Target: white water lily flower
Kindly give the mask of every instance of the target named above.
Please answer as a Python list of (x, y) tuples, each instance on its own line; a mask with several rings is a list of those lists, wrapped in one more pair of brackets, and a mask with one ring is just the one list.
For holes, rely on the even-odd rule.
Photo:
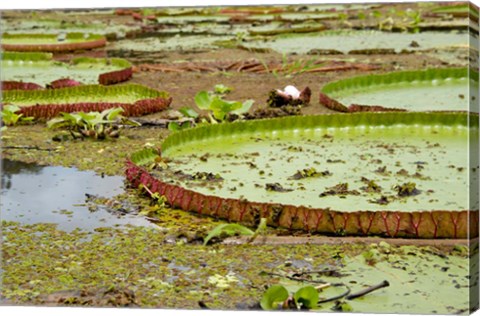
[(289, 85), (284, 88), (284, 92), (289, 95), (292, 96), (293, 99), (298, 99), (300, 96), (300, 91), (295, 87), (291, 85)]

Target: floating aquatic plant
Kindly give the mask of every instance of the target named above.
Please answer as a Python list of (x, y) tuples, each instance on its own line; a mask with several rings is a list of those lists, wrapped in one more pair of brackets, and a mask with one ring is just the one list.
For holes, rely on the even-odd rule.
[(35, 34), (23, 33), (15, 34), (3, 33), (0, 41), (2, 49), (6, 51), (37, 52), (61, 52), (91, 49), (106, 46), (106, 39), (104, 36), (87, 33), (72, 33), (50, 34)]
[[(359, 113), (346, 116), (341, 114), (283, 118), (279, 119), (237, 122), (229, 124), (206, 125), (172, 134), (162, 143), (162, 157), (172, 159), (170, 167), (158, 172), (147, 169), (127, 161), (126, 177), (136, 188), (140, 183), (166, 197), (170, 205), (185, 210), (254, 226), (256, 218), (266, 217), (268, 225), (332, 234), (363, 235), (377, 235), (395, 237), (434, 238), (464, 238), (475, 233), (478, 222), (476, 213), (461, 205), (451, 208), (430, 205), (435, 199), (455, 199), (451, 192), (437, 186), (432, 191), (437, 175), (456, 171), (442, 166), (441, 152), (448, 148), (457, 151), (468, 133), (473, 138), (478, 132), (478, 120), (469, 120), (468, 113)], [(421, 152), (434, 154), (441, 165), (433, 167), (436, 171), (427, 175), (433, 178), (414, 179), (422, 182), (422, 194), (398, 194), (387, 181), (369, 178), (361, 179), (360, 175), (371, 176), (377, 174), (371, 166), (381, 154), (388, 156), (395, 152), (396, 146), (404, 147), (415, 153), (410, 159), (417, 161)], [(325, 177), (309, 177), (297, 180), (293, 190), (284, 192), (268, 191), (260, 183), (277, 183), (282, 187), (290, 189), (293, 184), (280, 183), (280, 179), (288, 181), (296, 165), (292, 159), (302, 159), (302, 164), (311, 163), (324, 158), (334, 161), (327, 153), (326, 143), (336, 155), (344, 151), (338, 147), (357, 133), (356, 143), (345, 146), (360, 146), (363, 152), (360, 156), (345, 151), (347, 161), (334, 170), (335, 164), (328, 164), (332, 175)], [(175, 165), (180, 165), (182, 172), (214, 169), (222, 171), (222, 165), (228, 166), (229, 173), (222, 173), (222, 183), (205, 180), (201, 184), (177, 177)], [(298, 138), (317, 148), (323, 148), (321, 154), (307, 150), (278, 154), (272, 150), (277, 146), (284, 148), (292, 140), (298, 147)], [(436, 147), (417, 143), (410, 133), (419, 125), (426, 127), (423, 136), (445, 144)], [(348, 177), (354, 172), (359, 174), (357, 186), (344, 181), (344, 170), (350, 170)], [(394, 145), (403, 129), (412, 143)], [(322, 186), (333, 192), (315, 200), (309, 192), (322, 192)], [(368, 137), (376, 137), (378, 131), (386, 141), (370, 144)], [(345, 165), (367, 164), (363, 171)], [(384, 172), (381, 176), (387, 179), (395, 178), (394, 174)], [(388, 199), (387, 203), (371, 203), (373, 199), (383, 199)], [(271, 140), (268, 135), (283, 135), (283, 139)], [(264, 166), (257, 166), (255, 160), (269, 162)], [(461, 176), (457, 187), (463, 187), (465, 178)], [(448, 131), (458, 130), (457, 136), (450, 135)], [(456, 172), (452, 178), (456, 179), (460, 176)], [(368, 129), (367, 138), (363, 128)], [(343, 132), (351, 136), (342, 137)], [(241, 163), (246, 159), (252, 163)], [(204, 150), (207, 142), (209, 151)], [(228, 152), (234, 146), (235, 152)], [(392, 162), (391, 168), (398, 166)], [(334, 135), (325, 134), (327, 130)], [(345, 201), (339, 204), (338, 199)]]
[(321, 104), (333, 110), (344, 112), (383, 111), (428, 110), (467, 111), (468, 105), (463, 96), (468, 94), (469, 80), (478, 83), (478, 75), (470, 74), (467, 68), (445, 68), (443, 69), (432, 69), (416, 71), (403, 71), (380, 74), (358, 76), (331, 82), (327, 84), (322, 88), (319, 99)]
[(3, 107), (0, 113), (1, 119), (2, 117), (2, 121), (5, 126), (11, 126), (15, 125), (20, 122), (29, 122), (33, 120), (35, 118), (31, 117), (26, 117), (22, 114), (18, 114), (16, 113), (20, 111), (20, 107), (19, 107), (15, 105), (8, 105)]
[(223, 95), (229, 90), (224, 87), (219, 87), (217, 86), (214, 92), (202, 91), (198, 92), (195, 96), (195, 102), (199, 109), (211, 111), (208, 115), (209, 115), (210, 122), (215, 123), (218, 121), (225, 121), (227, 114), (233, 114), (240, 115), (246, 113), (250, 108), (254, 102), (253, 100), (247, 100), (243, 102), (235, 101), (228, 101), (223, 99)]
[(74, 138), (81, 138), (85, 137), (102, 140), (106, 138), (119, 138), (119, 125), (129, 125), (140, 126), (137, 122), (128, 119), (120, 114), (125, 111), (121, 108), (110, 108), (101, 112), (93, 112), (61, 113), (60, 117), (49, 120), (47, 123), (48, 128), (53, 129), (67, 129)]
[(51, 118), (56, 116), (61, 112), (79, 112), (102, 111), (106, 109), (118, 107), (123, 108), (125, 116), (138, 116), (161, 111), (167, 108), (171, 102), (171, 99), (166, 92), (159, 91), (135, 84), (127, 84), (114, 86), (86, 85), (57, 89), (23, 91), (19, 90), (4, 91), (3, 96), (3, 104), (16, 104), (21, 108), (20, 112), (27, 116), (32, 116), (38, 118)]
[(24, 90), (31, 89), (39, 89), (46, 86), (52, 88), (66, 87), (81, 84), (89, 84), (98, 83), (106, 85), (122, 82), (131, 78), (132, 74), (132, 67), (131, 63), (124, 59), (116, 58), (100, 58), (78, 57), (72, 59), (69, 63), (65, 63), (53, 60), (52, 54), (48, 53), (28, 52), (3, 52), (1, 64), (3, 69), (2, 78), (2, 85), (4, 90), (20, 89)]

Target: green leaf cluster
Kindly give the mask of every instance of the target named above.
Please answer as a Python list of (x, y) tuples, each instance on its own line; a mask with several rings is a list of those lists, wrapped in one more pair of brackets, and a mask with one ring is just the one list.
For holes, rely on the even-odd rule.
[(255, 232), (248, 228), (240, 224), (220, 224), (210, 231), (208, 235), (204, 239), (204, 245), (207, 245), (210, 240), (214, 237), (221, 236), (219, 235), (225, 234), (230, 236), (238, 234), (245, 236), (251, 236), (248, 242), (252, 242), (258, 235), (262, 235), (266, 232), (267, 226), (267, 219), (262, 217)]
[(289, 300), (293, 299), (293, 306), (299, 309), (311, 309), (315, 307), (319, 299), (319, 294), (316, 288), (312, 286), (306, 286), (299, 289), (293, 294), (293, 297), (289, 295), (287, 290), (284, 286), (276, 284), (278, 285), (273, 285), (267, 289), (262, 298), (260, 302), (262, 309), (266, 310), (285, 309), (290, 307)]
[(16, 112), (20, 111), (20, 107), (19, 107), (15, 105), (5, 105), (0, 113), (2, 120), (2, 121), (5, 126), (13, 126), (20, 122), (28, 122), (33, 120), (35, 118), (31, 117), (23, 117), (23, 114), (17, 114)]
[(228, 101), (223, 99), (223, 94), (228, 92), (230, 88), (226, 87), (222, 85), (215, 85), (215, 91), (201, 91), (197, 93), (194, 99), (196, 104), (199, 109), (206, 110), (210, 111), (209, 117), (211, 122), (215, 123), (218, 121), (224, 121), (228, 113), (240, 115), (247, 112), (251, 107), (253, 105), (254, 101), (250, 99), (243, 102), (235, 101)]
[(212, 229), (204, 240), (204, 245), (207, 245), (210, 240), (214, 237), (220, 236), (222, 234), (226, 234), (230, 236), (237, 234), (237, 233), (241, 235), (248, 236), (254, 235), (254, 232), (250, 229), (242, 225), (238, 224), (232, 224), (221, 224)]
[(47, 122), (48, 129), (66, 129), (70, 131), (75, 138), (90, 137), (96, 139), (115, 138), (119, 137), (118, 124), (125, 124), (137, 126), (140, 124), (122, 116), (121, 114), (124, 110), (121, 108), (110, 108), (101, 112), (88, 112), (66, 113), (62, 112), (60, 116), (52, 119)]

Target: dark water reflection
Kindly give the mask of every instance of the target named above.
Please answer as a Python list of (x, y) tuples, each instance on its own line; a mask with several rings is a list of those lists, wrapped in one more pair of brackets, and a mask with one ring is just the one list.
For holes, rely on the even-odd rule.
[(41, 223), (57, 223), (59, 229), (70, 231), (76, 228), (87, 230), (93, 230), (94, 228), (128, 224), (147, 226), (154, 226), (143, 217), (131, 215), (120, 216), (107, 212), (103, 207), (94, 212), (90, 212), (85, 204), (86, 193), (110, 198), (123, 192), (123, 177), (115, 176), (107, 176), (103, 178), (90, 171), (80, 171), (74, 168), (43, 166), (2, 159), (1, 187), (0, 202), (0, 219), (28, 224)]

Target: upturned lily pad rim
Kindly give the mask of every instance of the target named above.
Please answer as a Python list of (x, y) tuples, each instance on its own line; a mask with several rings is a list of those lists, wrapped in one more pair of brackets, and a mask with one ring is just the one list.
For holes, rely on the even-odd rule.
[[(141, 184), (153, 192), (165, 196), (168, 203), (183, 210), (243, 223), (254, 226), (258, 218), (267, 218), (268, 225), (327, 234), (356, 235), (362, 236), (379, 235), (389, 237), (422, 238), (465, 238), (478, 236), (478, 211), (468, 210), (451, 211), (439, 210), (406, 212), (396, 211), (368, 211), (344, 212), (340, 210), (333, 210), (328, 207), (322, 208), (313, 208), (266, 202), (259, 202), (208, 195), (169, 182), (153, 175), (147, 169), (136, 164), (147, 165), (158, 156), (144, 149), (128, 160), (126, 174), (128, 181), (136, 187)], [(219, 137), (229, 134), (238, 134), (290, 129), (310, 129), (320, 127), (335, 127), (340, 128), (358, 125), (375, 126), (407, 125), (450, 126), (470, 127), (478, 129), (478, 114), (459, 112), (395, 112), (383, 112), (381, 113), (329, 114), (322, 115), (291, 117), (217, 124), (199, 127), (175, 133), (167, 137), (161, 146), (162, 154), (168, 155), (168, 149), (175, 146), (185, 146), (190, 142), (211, 137)]]
[[(1, 60), (4, 61), (24, 61), (33, 62), (50, 61), (54, 62), (58, 64), (65, 64), (66, 67), (70, 63), (65, 63), (58, 61), (53, 60), (53, 53), (35, 52), (16, 52), (8, 51), (2, 53)], [(121, 58), (104, 58), (82, 57), (75, 57), (69, 62), (73, 65), (90, 64), (93, 66), (98, 65), (109, 65), (113, 67), (117, 67), (119, 71), (126, 68), (132, 67), (132, 65), (128, 60)]]
[(82, 85), (73, 87), (69, 87), (57, 89), (37, 90), (12, 90), (3, 92), (3, 103), (10, 103), (29, 101), (30, 105), (19, 106), (21, 107), (30, 106), (35, 106), (40, 101), (48, 101), (52, 104), (56, 103), (63, 104), (62, 98), (63, 98), (75, 95), (94, 95), (101, 96), (106, 98), (112, 95), (127, 94), (133, 92), (138, 94), (137, 100), (159, 98), (168, 98), (169, 94), (164, 91), (155, 90), (145, 86), (137, 84), (123, 84), (121, 85), (108, 86), (98, 85)]
[(50, 61), (54, 58), (52, 53), (42, 52), (23, 52), (3, 51), (1, 57), (2, 61), (30, 61), (34, 62), (43, 61)]
[[(320, 103), (325, 106), (333, 110), (343, 112), (357, 112), (353, 107), (349, 108), (334, 98), (334, 94), (344, 91), (363, 89), (374, 87), (379, 87), (379, 89), (386, 88), (399, 84), (415, 82), (427, 82), (435, 80), (462, 79), (468, 79), (478, 83), (479, 79), (479, 72), (470, 68), (462, 67), (457, 68), (434, 68), (422, 70), (389, 72), (381, 74), (362, 75), (330, 82), (322, 87), (320, 95)], [(371, 108), (372, 111), (380, 111), (399, 110), (398, 108), (384, 107), (380, 104), (377, 106), (362, 106), (366, 108)]]
[[(5, 33), (1, 36), (5, 39), (24, 39), (28, 38), (41, 39), (43, 38), (48, 39), (55, 39), (59, 36), (57, 34), (53, 34), (31, 33)], [(65, 40), (68, 40), (78, 42), (83, 42), (101, 39), (106, 38), (102, 35), (90, 33), (75, 32), (65, 33)], [(85, 36), (87, 33), (89, 37), (85, 38)], [(66, 44), (70, 44), (73, 42), (66, 42)], [(50, 42), (45, 44), (51, 44)], [(56, 44), (62, 44), (61, 42)]]
[[(406, 82), (440, 80), (450, 78), (468, 78), (471, 71), (472, 77), (475, 81), (475, 72), (469, 70), (468, 68), (462, 67), (460, 68), (435, 68), (423, 70), (390, 72), (382, 74), (361, 75), (327, 83), (321, 90), (322, 93), (328, 94), (335, 93), (342, 90), (348, 90), (354, 88), (358, 89), (359, 88), (381, 85), (386, 85)], [(478, 71), (477, 73), (477, 81), (478, 79)]]
[[(85, 65), (83, 66), (108, 66), (112, 68), (106, 72), (99, 74), (99, 82), (101, 77), (104, 76), (110, 77), (114, 76), (116, 72), (129, 70), (132, 68), (132, 64), (128, 60), (121, 58), (103, 58), (81, 57), (74, 57), (69, 63), (65, 63), (53, 60), (53, 53), (33, 52), (4, 52), (2, 55), (2, 62), (6, 61), (21, 62), (41, 63), (42, 62), (46, 63), (51, 62), (53, 66), (57, 67), (63, 65), (64, 67)], [(44, 66), (48, 68), (48, 64)], [(77, 79), (73, 77), (70, 79)]]
[[(207, 138), (219, 137), (231, 134), (241, 134), (293, 129), (311, 129), (325, 127), (332, 127), (336, 128), (349, 127), (361, 125), (370, 126), (413, 125), (438, 125), (472, 127), (478, 128), (478, 120), (470, 120), (467, 112), (369, 112), (345, 114), (333, 114), (294, 116), (261, 120), (239, 121), (236, 122), (202, 126), (177, 132), (168, 136), (161, 145), (162, 153), (167, 153), (170, 148), (175, 146), (184, 145), (191, 141), (195, 141)], [(478, 117), (478, 115), (470, 114)]]
[[(15, 43), (7, 43), (1, 42), (1, 48), (5, 51), (34, 51), (57, 52), (72, 51), (84, 49), (92, 49), (102, 47), (106, 45), (106, 37), (102, 35), (90, 33), (85, 33), (73, 32), (71, 33), (66, 33), (65, 39), (68, 41), (58, 42), (32, 43), (25, 42)], [(56, 39), (58, 35), (56, 34), (50, 34), (20, 33), (12, 34), (6, 33), (2, 35), (2, 39), (23, 39), (27, 38), (38, 39)], [(84, 35), (88, 35), (87, 39)]]

